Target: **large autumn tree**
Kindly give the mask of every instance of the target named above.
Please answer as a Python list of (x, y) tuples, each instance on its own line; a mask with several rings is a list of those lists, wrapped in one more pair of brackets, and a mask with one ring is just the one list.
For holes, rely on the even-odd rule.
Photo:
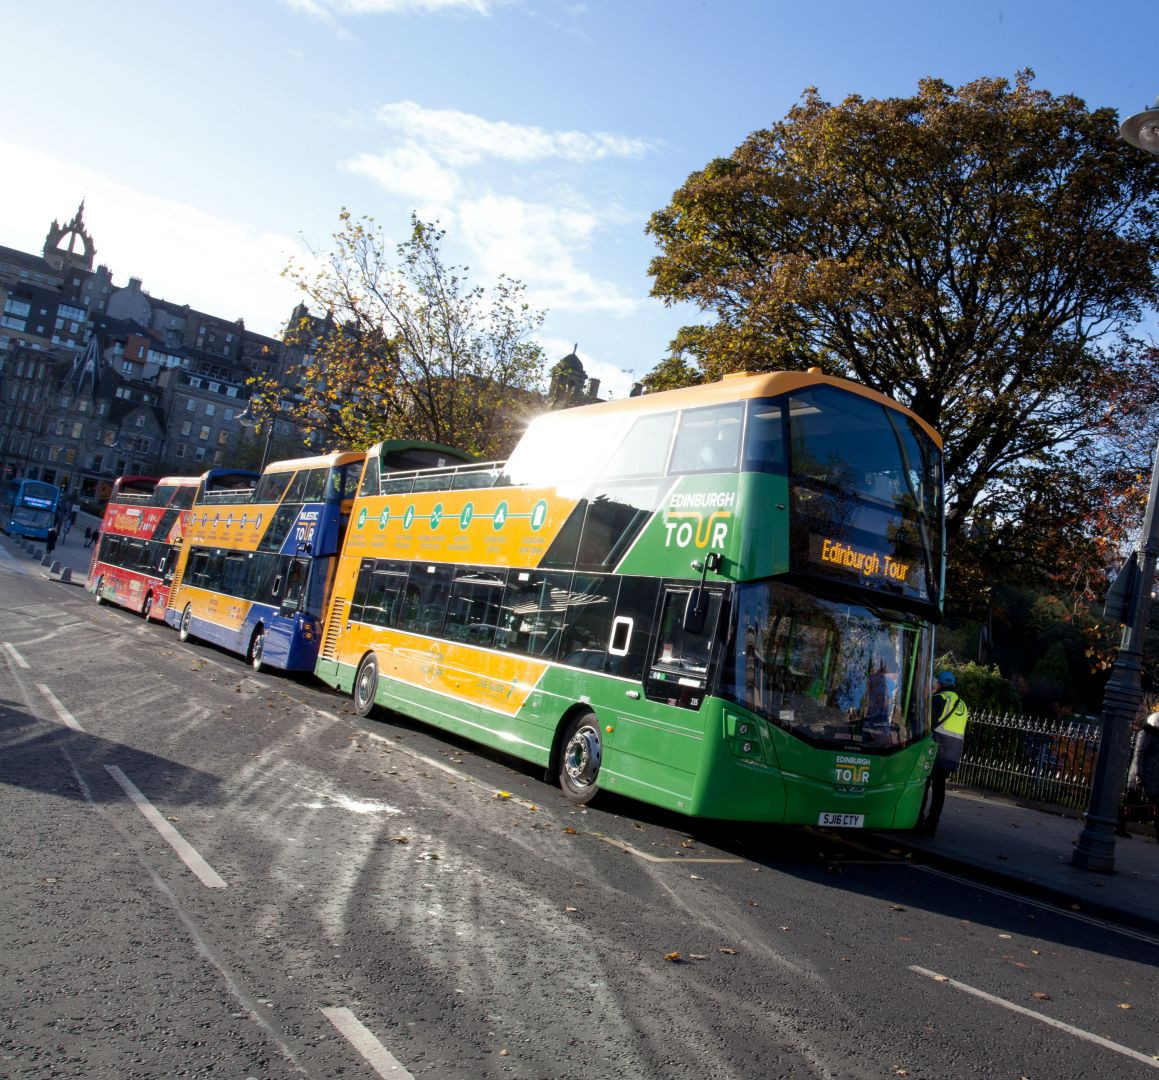
[[(1035, 88), (1028, 70), (1013, 81), (987, 77), (957, 88), (933, 78), (922, 80), (914, 96), (876, 100), (852, 96), (834, 106), (811, 88), (783, 120), (751, 134), (737, 150), (694, 173), (647, 225), (661, 252), (652, 260), (653, 294), (670, 303), (691, 301), (705, 313), (705, 322), (680, 331), (670, 357), (649, 378), (654, 386), (718, 377), (723, 372), (815, 365), (878, 389), (913, 408), (944, 434), (950, 540), (990, 535), (1038, 521), (1065, 530), (1090, 510), (1082, 504), (1100, 464), (1092, 450), (1099, 438), (1123, 436), (1123, 425), (1159, 399), (1159, 357), (1128, 336), (1157, 298), (1159, 163), (1118, 140), (1116, 113)], [(1034, 561), (1033, 543), (1019, 557)]]
[(299, 324), (288, 329), (287, 340), (304, 357), (294, 377), (297, 387), (293, 395), (278, 395), (273, 379), (257, 387), (258, 398), (280, 397), (281, 415), (291, 417), (303, 431), (322, 431), (327, 444), (360, 450), (385, 438), (421, 439), (454, 446), (484, 457), (507, 456), (517, 439), (524, 417), (520, 402), (529, 402), (543, 385), (543, 352), (532, 339), (544, 317), (527, 302), (523, 284), (502, 276), (490, 290), (468, 283), (466, 267), (449, 266), (442, 255), (443, 230), (412, 215), (409, 238), (392, 248), (371, 218), (356, 219), (344, 209), (331, 247), (313, 267), (293, 262), (285, 273), (305, 295), (306, 305)]

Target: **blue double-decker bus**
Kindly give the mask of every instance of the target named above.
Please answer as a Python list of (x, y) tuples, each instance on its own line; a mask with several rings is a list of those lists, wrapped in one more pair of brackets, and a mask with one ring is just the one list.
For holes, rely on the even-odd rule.
[(166, 612), (166, 622), (178, 630), (182, 640), (197, 638), (246, 657), (255, 669), (314, 670), (328, 591), (365, 456), (362, 452), (341, 452), (268, 464), (253, 489), (211, 490), (202, 483), (190, 511)]
[(56, 520), (61, 492), (55, 485), (46, 482), (22, 478), (14, 478), (5, 482), (0, 490), (0, 528), (9, 535), (44, 541)]

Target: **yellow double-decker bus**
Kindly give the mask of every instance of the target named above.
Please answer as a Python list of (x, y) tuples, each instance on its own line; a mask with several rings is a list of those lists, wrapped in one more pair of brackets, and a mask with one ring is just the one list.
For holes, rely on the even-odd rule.
[(912, 827), (933, 757), (928, 710), (934, 624), (940, 618), (944, 554), (940, 439), (921, 419), (884, 395), (814, 370), (728, 377), (713, 384), (550, 413), (535, 419), (508, 461), (405, 471), (385, 467), (379, 446), (369, 452), (341, 555), (315, 671), (324, 681), (349, 693), (362, 714), (377, 703), (547, 767), (570, 799), (586, 803), (601, 787), (694, 816), (849, 827)]

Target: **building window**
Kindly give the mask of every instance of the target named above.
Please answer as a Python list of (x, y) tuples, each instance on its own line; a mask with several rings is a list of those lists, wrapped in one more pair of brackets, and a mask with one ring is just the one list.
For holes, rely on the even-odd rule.
[(186, 452), (186, 443), (180, 443), (176, 446), (175, 453), (175, 457), (178, 459), (184, 459)]
[(219, 431), (218, 440), (218, 444), (222, 446), (226, 445), (229, 440), (229, 432), (225, 430)]
[(143, 428), (146, 422), (146, 418), (143, 414), (139, 414), (135, 420), (135, 426), (139, 428)]
[(199, 462), (203, 461), (205, 457), (206, 452), (204, 447), (195, 447), (195, 460)]
[(215, 405), (209, 401), (206, 405), (205, 410), (206, 416), (211, 416), (215, 415)]
[(210, 427), (204, 425), (200, 428), (199, 439), (202, 441), (207, 441), (210, 434)]
[(192, 425), (190, 421), (184, 421), (181, 425), (181, 436), (189, 436), (191, 433), (191, 429)]
[(187, 411), (196, 411), (197, 406), (197, 402), (193, 399), (188, 399), (186, 407)]
[(78, 421), (73, 423), (71, 437), (74, 439), (81, 439), (83, 432), (83, 423)]

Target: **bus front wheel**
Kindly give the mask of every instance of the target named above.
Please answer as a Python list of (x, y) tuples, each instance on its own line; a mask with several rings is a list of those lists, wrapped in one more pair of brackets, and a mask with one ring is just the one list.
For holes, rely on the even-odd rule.
[(251, 641), (247, 659), (254, 670), (259, 672), (263, 670), (263, 662), (265, 631), (260, 624), (255, 630)]
[(191, 605), (187, 604), (183, 611), (179, 625), (179, 640), (183, 642), (187, 642), (191, 639), (191, 634), (190, 630), (192, 614)]
[(565, 796), (574, 803), (582, 805), (589, 803), (599, 790), (598, 779), (602, 756), (602, 744), (597, 717), (590, 711), (577, 716), (569, 722), (562, 736), (558, 775), (560, 786)]
[(94, 591), (96, 602), (98, 605), (102, 605), (106, 602), (102, 592), (103, 588), (103, 576), (98, 577)]
[(352, 691), (352, 697), (355, 710), (359, 715), (366, 716), (370, 713), (375, 703), (378, 680), (378, 667), (376, 657), (372, 654), (368, 654), (361, 662), (358, 668)]
[(153, 601), (153, 597), (151, 593), (146, 595), (143, 603), (141, 611), (142, 618), (147, 622), (149, 620)]

